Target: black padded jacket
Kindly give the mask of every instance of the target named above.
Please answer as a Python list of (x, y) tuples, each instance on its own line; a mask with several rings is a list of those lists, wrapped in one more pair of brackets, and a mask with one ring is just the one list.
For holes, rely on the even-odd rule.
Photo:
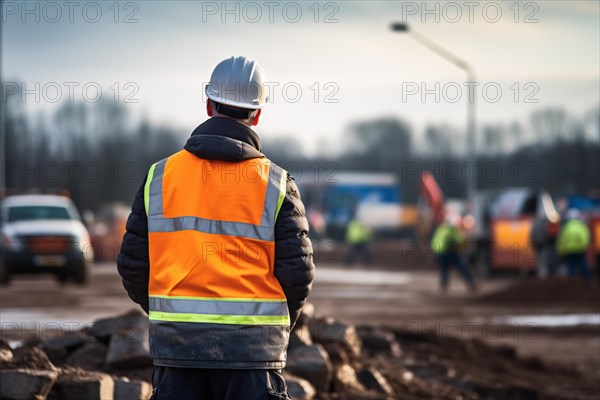
[[(312, 286), (315, 270), (312, 245), (308, 235), (308, 224), (298, 188), (293, 178), (288, 173), (286, 193), (275, 226), (275, 256), (274, 273), (285, 293), (290, 314), (291, 328), (295, 324)], [(148, 312), (149, 257), (148, 252), (148, 226), (144, 200), (144, 183), (135, 195), (131, 213), (127, 221), (125, 233), (117, 260), (117, 267), (124, 286), (130, 298)], [(249, 127), (229, 118), (216, 117), (208, 120), (196, 128), (187, 142), (184, 149), (201, 158), (237, 162), (245, 159), (263, 156), (258, 135)]]

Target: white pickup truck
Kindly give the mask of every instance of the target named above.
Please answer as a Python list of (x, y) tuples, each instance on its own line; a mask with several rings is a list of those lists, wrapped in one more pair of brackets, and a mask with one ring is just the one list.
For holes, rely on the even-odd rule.
[(9, 196), (3, 199), (1, 205), (2, 227), (2, 259), (0, 265), (0, 284), (7, 284), (13, 274), (52, 273), (62, 282), (73, 281), (78, 284), (87, 284), (89, 275), (89, 266), (93, 259), (93, 251), (87, 229), (82, 222), (75, 206), (69, 198), (63, 196), (43, 194), (44, 195), (19, 195)]

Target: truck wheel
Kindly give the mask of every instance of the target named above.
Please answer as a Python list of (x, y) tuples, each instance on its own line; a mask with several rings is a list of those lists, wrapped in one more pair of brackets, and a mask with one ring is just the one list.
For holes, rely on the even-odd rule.
[(6, 263), (0, 261), (0, 284), (1, 286), (5, 286), (9, 284), (10, 282), (11, 275), (7, 265), (6, 264)]
[(72, 274), (72, 278), (75, 283), (79, 285), (85, 285), (89, 282), (90, 268), (87, 262), (83, 261), (77, 265), (74, 269)]
[(61, 285), (63, 285), (67, 284), (69, 279), (69, 275), (67, 273), (61, 272), (56, 275), (56, 277)]

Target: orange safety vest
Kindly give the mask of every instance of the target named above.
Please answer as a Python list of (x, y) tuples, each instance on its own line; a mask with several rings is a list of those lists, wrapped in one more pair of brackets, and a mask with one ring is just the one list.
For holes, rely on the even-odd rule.
[[(248, 159), (236, 163), (199, 158), (187, 151), (183, 150), (154, 164), (150, 169), (144, 190), (144, 198), (148, 221), (150, 274), (149, 285), (149, 308), (151, 351), (156, 363), (167, 365), (207, 366), (242, 361), (239, 348), (232, 348), (231, 340), (235, 340), (249, 362), (284, 362), (290, 323), (286, 297), (274, 273), (275, 246), (274, 237), (276, 219), (285, 195), (287, 172), (264, 157)], [(243, 349), (248, 346), (266, 346), (263, 350)], [(265, 344), (259, 338), (266, 333)], [(199, 341), (204, 334), (208, 341)], [(244, 337), (251, 332), (253, 337)]]

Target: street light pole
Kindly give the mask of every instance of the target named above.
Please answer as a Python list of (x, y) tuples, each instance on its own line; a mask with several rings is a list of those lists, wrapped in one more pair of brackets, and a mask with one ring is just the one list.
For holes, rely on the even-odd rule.
[(396, 22), (391, 24), (391, 30), (395, 32), (400, 32), (407, 33), (413, 38), (423, 45), (463, 70), (466, 74), (467, 81), (469, 84), (467, 98), (467, 130), (466, 141), (467, 159), (470, 161), (469, 170), (473, 172), (473, 176), (466, 175), (467, 183), (467, 200), (472, 201), (476, 187), (476, 183), (478, 178), (476, 162), (476, 101), (475, 90), (472, 90), (473, 85), (476, 81), (475, 73), (470, 64), (457, 56), (434, 41), (410, 28), (405, 22)]
[[(7, 106), (6, 101), (4, 104), (0, 104), (0, 200), (3, 199), (6, 193), (7, 170), (6, 161), (6, 119), (5, 115), (8, 106)], [(2, 218), (0, 214), (0, 223)]]

